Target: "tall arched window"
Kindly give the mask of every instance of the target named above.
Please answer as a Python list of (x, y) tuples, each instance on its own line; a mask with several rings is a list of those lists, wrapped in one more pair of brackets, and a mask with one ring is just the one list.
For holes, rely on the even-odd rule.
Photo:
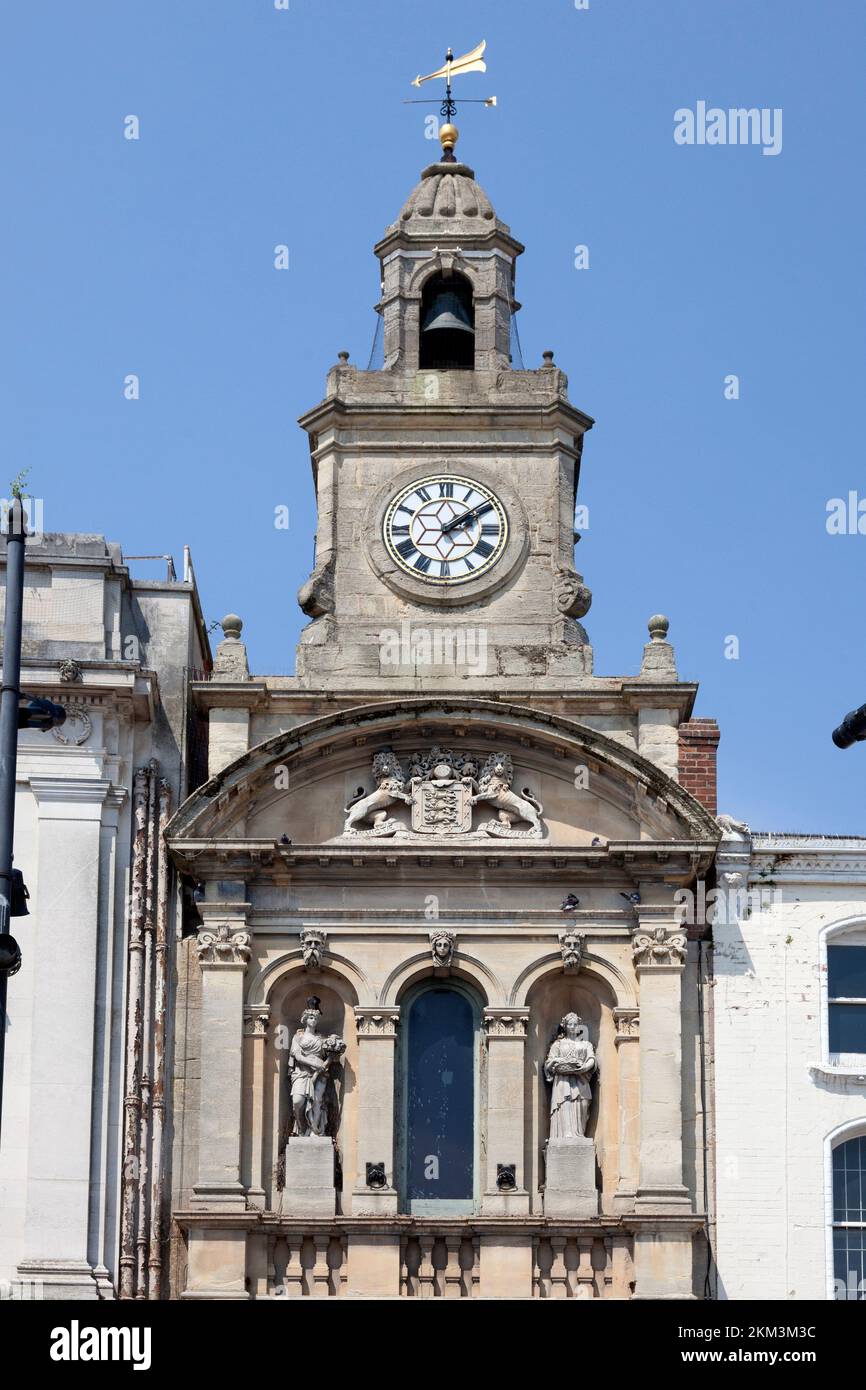
[(833, 1196), (832, 1227), (834, 1294), (837, 1301), (866, 1301), (866, 1134), (839, 1143), (832, 1151), (832, 1192)]
[(403, 1016), (400, 1059), (402, 1113), (398, 1127), (402, 1210), (424, 1216), (443, 1216), (470, 1213), (475, 1209), (477, 1193), (477, 1118), (479, 1095), (480, 1011), (470, 990), (456, 983), (424, 985), (410, 997)]

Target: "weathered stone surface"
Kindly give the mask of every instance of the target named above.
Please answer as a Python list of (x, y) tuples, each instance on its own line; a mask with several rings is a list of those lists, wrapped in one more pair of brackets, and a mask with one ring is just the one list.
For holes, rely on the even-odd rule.
[(289, 1139), (286, 1145), (285, 1162), (285, 1185), (283, 1194), (282, 1209), (287, 1217), (319, 1219), (333, 1218), (336, 1210), (334, 1179), (334, 1148), (332, 1139), (327, 1136), (308, 1135)]
[(549, 1139), (545, 1149), (545, 1170), (544, 1213), (546, 1217), (578, 1219), (598, 1215), (599, 1201), (596, 1183), (596, 1148), (593, 1138), (583, 1138)]

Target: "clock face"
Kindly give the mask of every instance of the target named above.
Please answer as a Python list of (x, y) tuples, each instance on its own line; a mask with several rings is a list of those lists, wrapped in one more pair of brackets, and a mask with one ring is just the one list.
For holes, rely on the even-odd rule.
[(508, 519), (501, 501), (489, 488), (468, 478), (449, 474), (426, 477), (403, 488), (388, 504), (383, 521), (383, 538), (390, 556), (404, 571), (431, 584), (456, 585), (477, 577), (490, 570), (502, 556), (508, 539)]

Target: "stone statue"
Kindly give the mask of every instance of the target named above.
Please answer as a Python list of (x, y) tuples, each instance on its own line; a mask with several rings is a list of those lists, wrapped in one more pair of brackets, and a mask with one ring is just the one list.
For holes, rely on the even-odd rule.
[[(405, 777), (401, 764), (392, 750), (384, 750), (374, 756), (372, 768), (376, 789), (370, 794), (361, 793), (346, 808), (347, 816), (343, 833), (362, 833), (370, 835), (390, 835), (400, 828), (394, 820), (388, 816), (388, 809), (399, 800), (411, 805), (412, 799), (405, 791)], [(366, 820), (372, 820), (372, 830), (363, 826)]]
[(585, 1136), (592, 1095), (590, 1078), (597, 1068), (597, 1061), (593, 1047), (587, 1036), (581, 1037), (582, 1021), (576, 1013), (570, 1011), (561, 1021), (562, 1035), (557, 1037), (552, 1044), (544, 1064), (544, 1075), (552, 1085), (550, 1117), (550, 1139), (573, 1139)]
[(321, 1015), (319, 999), (314, 996), (308, 999), (300, 1021), (302, 1026), (296, 1031), (291, 1044), (289, 1060), (289, 1074), (293, 1115), (293, 1137), (322, 1136), (327, 1134), (332, 1117), (329, 1113), (328, 1088), (331, 1077), (331, 1066), (344, 1053), (346, 1045), (343, 1039), (335, 1035), (324, 1037), (318, 1033), (318, 1023)]
[[(498, 813), (497, 819), (487, 823), (479, 828), (487, 834), (529, 838), (542, 838), (543, 830), (540, 817), (543, 812), (542, 804), (525, 788), (522, 797), (511, 789), (514, 772), (511, 755), (507, 753), (493, 753), (487, 758), (481, 773), (478, 792), (470, 798), (473, 805), (483, 801), (494, 807)], [(514, 831), (515, 822), (525, 821), (530, 828), (525, 831)]]

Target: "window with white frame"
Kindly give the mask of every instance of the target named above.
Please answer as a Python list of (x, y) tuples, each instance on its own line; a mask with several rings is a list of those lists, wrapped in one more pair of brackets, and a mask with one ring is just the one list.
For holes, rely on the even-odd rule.
[(837, 1065), (862, 1063), (866, 1055), (866, 942), (860, 933), (857, 939), (844, 938), (829, 941), (827, 948), (828, 1049), (831, 1061)]
[(832, 1187), (833, 1201), (832, 1224), (834, 1291), (835, 1301), (866, 1301), (866, 1134), (837, 1144), (832, 1153)]

